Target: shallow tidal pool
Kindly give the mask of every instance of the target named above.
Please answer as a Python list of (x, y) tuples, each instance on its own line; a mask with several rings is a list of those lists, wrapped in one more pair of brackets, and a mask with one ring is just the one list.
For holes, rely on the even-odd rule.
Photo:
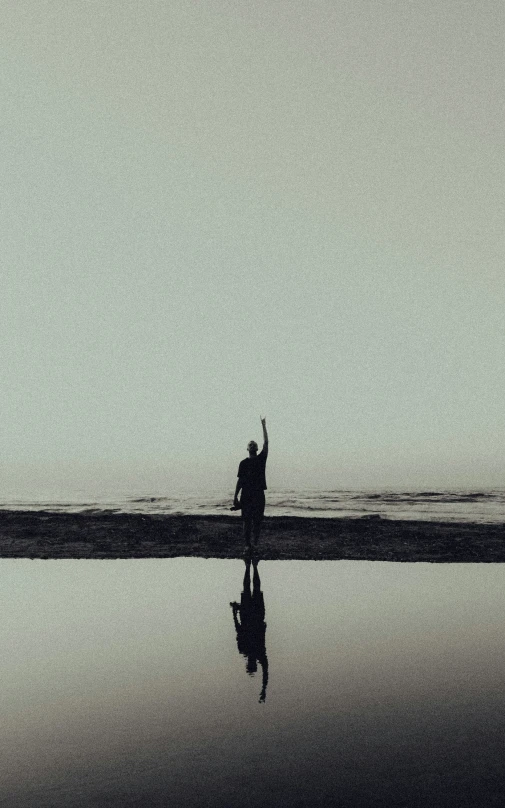
[(107, 561), (63, 560), (54, 561), (0, 560), (0, 702), (0, 805), (13, 808), (113, 808), (181, 806), (211, 808), (295, 806), (484, 807), (503, 805), (505, 732), (505, 564), (421, 564), (331, 561), (260, 561), (256, 571), (242, 561), (181, 558)]

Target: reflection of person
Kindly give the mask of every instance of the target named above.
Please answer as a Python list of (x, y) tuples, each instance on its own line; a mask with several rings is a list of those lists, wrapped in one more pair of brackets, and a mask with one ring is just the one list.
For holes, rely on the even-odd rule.
[[(262, 451), (258, 454), (258, 444), (254, 441), (249, 441), (247, 448), (250, 455), (239, 463), (238, 478), (234, 498), (234, 509), (241, 509), (242, 513), (244, 536), (247, 548), (251, 547), (251, 530), (253, 535), (254, 547), (258, 544), (265, 507), (265, 490), (267, 489), (265, 471), (268, 452), (268, 436), (266, 426), (266, 418), (261, 418), (264, 439)], [(241, 491), (240, 502), (238, 498)]]
[(258, 570), (258, 561), (253, 559), (254, 572), (253, 577), (253, 590), (251, 595), (251, 580), (250, 575), (251, 559), (245, 559), (246, 568), (240, 605), (236, 602), (229, 603), (233, 611), (233, 616), (237, 637), (237, 644), (239, 652), (246, 658), (246, 669), (248, 674), (252, 676), (257, 672), (257, 662), (262, 666), (262, 687), (259, 702), (264, 704), (266, 697), (266, 691), (268, 680), (268, 661), (266, 653), (265, 640), (266, 627), (265, 618), (265, 610), (263, 594), (260, 589), (260, 580)]

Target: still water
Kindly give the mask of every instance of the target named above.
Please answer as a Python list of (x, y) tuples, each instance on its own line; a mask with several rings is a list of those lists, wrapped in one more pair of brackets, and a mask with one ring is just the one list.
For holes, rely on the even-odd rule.
[(114, 808), (176, 806), (206, 808), (296, 806), (502, 806), (505, 787), (503, 756), (505, 749), (505, 565), (464, 564), (444, 565), (355, 562), (265, 561), (258, 565), (259, 578), (244, 581), (245, 563), (237, 560), (150, 559), (107, 561), (0, 560), (0, 666), (1, 672), (0, 805), (10, 808)]

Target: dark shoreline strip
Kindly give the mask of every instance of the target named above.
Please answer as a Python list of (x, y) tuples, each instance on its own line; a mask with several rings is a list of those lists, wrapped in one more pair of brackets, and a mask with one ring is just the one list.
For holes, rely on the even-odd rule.
[[(93, 559), (167, 557), (242, 558), (244, 551), (240, 520), (237, 515), (208, 516), (188, 515), (151, 515), (98, 512), (73, 514), (42, 511), (0, 511), (0, 558), (84, 558)], [(365, 560), (419, 562), (505, 562), (505, 525), (386, 520), (379, 518), (336, 518), (282, 517), (266, 517), (261, 540), (260, 557), (266, 559)]]

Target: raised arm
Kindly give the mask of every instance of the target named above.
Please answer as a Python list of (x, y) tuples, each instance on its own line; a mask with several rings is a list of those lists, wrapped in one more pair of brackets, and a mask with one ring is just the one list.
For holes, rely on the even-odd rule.
[(268, 452), (268, 435), (266, 425), (266, 417), (261, 417), (260, 415), (263, 433), (263, 450), (262, 450), (266, 455)]

